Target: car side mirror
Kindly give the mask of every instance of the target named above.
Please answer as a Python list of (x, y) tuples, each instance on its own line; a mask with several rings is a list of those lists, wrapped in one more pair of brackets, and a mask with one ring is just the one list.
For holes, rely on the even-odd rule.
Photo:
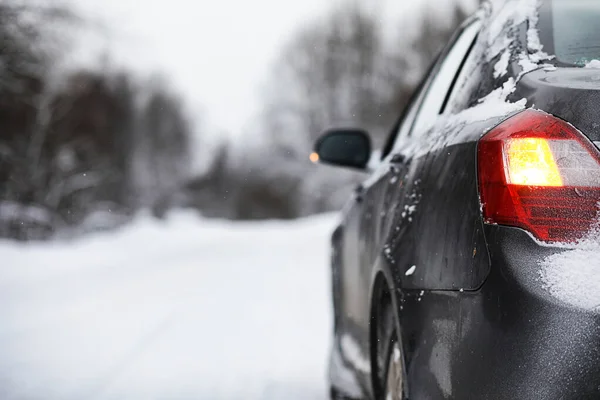
[(366, 169), (371, 156), (371, 141), (366, 131), (357, 129), (333, 129), (325, 132), (315, 143), (314, 148), (314, 153), (310, 156), (313, 163), (318, 161), (327, 164), (353, 168), (362, 170)]

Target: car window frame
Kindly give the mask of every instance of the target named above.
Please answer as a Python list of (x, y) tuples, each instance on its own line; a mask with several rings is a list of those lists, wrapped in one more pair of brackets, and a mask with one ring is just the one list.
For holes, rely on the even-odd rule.
[[(477, 19), (473, 19), (462, 25), (447, 48), (434, 75), (431, 80), (428, 87), (427, 92), (424, 96), (417, 112), (408, 136), (414, 136), (423, 134), (429, 130), (435, 124), (432, 120), (436, 119), (444, 113), (449, 97), (452, 93), (458, 78), (473, 48), (473, 44), (477, 39), (478, 35), (481, 30), (482, 24), (481, 20)], [(442, 75), (442, 70), (452, 61), (458, 61), (450, 58), (454, 56), (453, 51), (460, 50), (459, 45), (466, 49), (462, 52), (456, 54), (459, 63), (449, 64), (448, 76)], [(432, 93), (433, 86), (439, 83), (442, 87), (443, 91)], [(433, 101), (429, 109), (423, 109), (429, 99)]]
[(421, 99), (424, 87), (426, 87), (434, 70), (438, 63), (441, 53), (440, 51), (435, 57), (426, 73), (411, 94), (410, 98), (389, 134), (382, 150), (381, 159), (385, 159), (392, 151), (395, 146), (394, 145), (402, 130), (403, 126), (408, 125), (408, 121), (414, 119), (414, 113), (412, 112), (415, 108), (415, 105), (419, 104)]
[(465, 102), (460, 100), (461, 91), (468, 87), (467, 82), (467, 76), (468, 74), (472, 75), (476, 70), (481, 60), (481, 52), (475, 50), (482, 27), (480, 27), (480, 30), (473, 40), (456, 76), (451, 88), (447, 95), (447, 101), (444, 105), (444, 109), (442, 110), (442, 114), (455, 114), (467, 108)]
[[(399, 123), (394, 133), (394, 137), (388, 153), (384, 154), (384, 157), (399, 150), (408, 139), (415, 136), (415, 123), (420, 115), (423, 105), (440, 70), (448, 59), (449, 55), (465, 34), (470, 32), (469, 28), (474, 27), (474, 35), (466, 37), (472, 39), (468, 43), (467, 50), (463, 55), (459, 64), (453, 75), (447, 90), (441, 103), (436, 118), (444, 114), (455, 95), (454, 91), (465, 66), (473, 52), (478, 37), (481, 31), (483, 24), (480, 18), (472, 17), (463, 23), (457, 30), (448, 44), (436, 59), (423, 81), (424, 85), (417, 90), (414, 96), (414, 102), (410, 103), (404, 113), (404, 120)], [(423, 129), (422, 133), (427, 131), (429, 129)]]

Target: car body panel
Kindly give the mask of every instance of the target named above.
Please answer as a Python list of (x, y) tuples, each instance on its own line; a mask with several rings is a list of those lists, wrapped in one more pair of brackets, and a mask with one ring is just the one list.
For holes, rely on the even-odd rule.
[[(600, 316), (594, 312), (578, 310), (556, 304), (556, 300), (542, 288), (537, 271), (537, 259), (530, 255), (538, 253), (539, 245), (526, 233), (518, 229), (486, 225), (486, 233), (489, 240), (492, 267), (490, 275), (481, 289), (475, 292), (444, 292), (406, 293), (403, 299), (403, 309), (399, 314), (404, 337), (412, 399), (535, 399), (596, 399), (600, 397), (600, 370), (598, 366), (600, 351), (597, 345), (600, 335)], [(547, 247), (548, 254), (557, 250)]]
[[(341, 300), (338, 310), (343, 312), (340, 332), (353, 338), (363, 357), (367, 360), (370, 349), (368, 333), (371, 307), (371, 288), (377, 272), (384, 271), (393, 287), (404, 292), (477, 290), (484, 282), (490, 269), (481, 219), (475, 174), (476, 148), (479, 137), (506, 118), (502, 116), (467, 125), (460, 123), (454, 129), (460, 130), (461, 143), (444, 146), (425, 142), (423, 146), (406, 149), (406, 161), (400, 164), (387, 161), (380, 166), (380, 170), (363, 185), (359, 193), (347, 207), (343, 224), (336, 235), (344, 238), (335, 243), (342, 249), (333, 252), (345, 254), (335, 265), (337, 281), (334, 297)], [(355, 360), (347, 360), (358, 372), (357, 378), (364, 390), (371, 393), (370, 370), (356, 367)], [(417, 266), (412, 274), (405, 274), (413, 265)]]
[(600, 121), (598, 117), (598, 111), (600, 107), (600, 69), (590, 68), (560, 68), (546, 70), (542, 68), (527, 74), (520, 80), (513, 97), (518, 98), (527, 98), (529, 106), (543, 110), (573, 124), (575, 126), (593, 141), (600, 141)]

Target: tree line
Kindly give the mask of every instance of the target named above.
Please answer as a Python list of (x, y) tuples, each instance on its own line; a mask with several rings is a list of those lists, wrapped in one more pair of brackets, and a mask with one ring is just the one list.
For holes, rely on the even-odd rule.
[(20, 239), (45, 238), (62, 229), (82, 225), (92, 213), (103, 211), (107, 222), (113, 214), (113, 221), (123, 220), (141, 206), (147, 206), (163, 192), (178, 187), (188, 175), (190, 129), (177, 96), (164, 85), (153, 82), (138, 82), (132, 74), (108, 68), (96, 71), (84, 70), (67, 73), (55, 70), (53, 66), (60, 55), (61, 38), (57, 26), (77, 23), (76, 17), (63, 7), (38, 5), (5, 0), (0, 3), (0, 236)]
[[(386, 32), (382, 28), (380, 12), (365, 2), (349, 0), (332, 9), (325, 15), (296, 30), (274, 64), (267, 80), (259, 132), (268, 139), (254, 151), (236, 150), (236, 145), (222, 149), (215, 161), (212, 174), (193, 180), (187, 188), (198, 207), (215, 216), (246, 219), (265, 218), (290, 218), (339, 209), (347, 199), (351, 188), (365, 176), (359, 173), (310, 165), (308, 158), (314, 141), (325, 129), (336, 126), (360, 127), (370, 132), (375, 148), (380, 148), (422, 77), (456, 28), (473, 10), (453, 2), (447, 14), (429, 13), (426, 8), (418, 15), (404, 16), (405, 20), (398, 21), (398, 31)], [(408, 35), (404, 27), (409, 25), (416, 31)], [(216, 208), (211, 203), (216, 197), (220, 200)], [(215, 191), (212, 184), (217, 181), (220, 189)]]

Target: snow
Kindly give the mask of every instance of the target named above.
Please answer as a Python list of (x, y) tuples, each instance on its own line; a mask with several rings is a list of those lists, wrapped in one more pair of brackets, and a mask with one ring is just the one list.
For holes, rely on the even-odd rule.
[(495, 117), (509, 114), (524, 109), (526, 104), (525, 98), (513, 103), (507, 101), (508, 96), (515, 91), (516, 87), (514, 78), (509, 78), (501, 87), (493, 91), (481, 100), (479, 104), (471, 108), (467, 109), (453, 117), (457, 120), (467, 123), (482, 121)]
[(585, 68), (599, 69), (600, 67), (600, 60), (594, 59), (585, 64)]
[(407, 270), (405, 274), (406, 276), (410, 276), (413, 275), (416, 270), (416, 265), (411, 266), (408, 270)]
[(502, 77), (507, 74), (508, 70), (508, 67), (510, 59), (510, 52), (509, 50), (505, 50), (498, 61), (494, 66), (494, 73), (493, 75), (495, 79)]
[[(401, 213), (402, 218), (404, 218), (411, 215), (416, 212), (417, 208), (417, 204), (419, 203), (420, 199), (420, 195), (417, 195), (416, 190), (417, 189), (415, 189), (410, 197), (415, 203), (415, 204), (408, 206), (410, 205), (405, 205), (402, 214)], [(409, 218), (410, 222), (411, 218)], [(414, 200), (417, 199), (416, 201)]]
[(506, 29), (507, 25), (516, 26), (521, 24), (526, 21), (529, 21), (529, 27), (527, 31), (527, 52), (522, 52), (519, 56), (519, 63), (523, 70), (521, 75), (540, 67), (537, 65), (543, 61), (552, 59), (553, 57), (543, 51), (543, 46), (540, 40), (539, 33), (537, 28), (539, 16), (538, 9), (540, 4), (540, 0), (510, 0), (494, 7), (492, 23), (488, 31), (488, 35), (487, 39), (488, 43), (487, 60), (490, 61), (502, 52), (504, 52), (495, 68), (495, 75), (502, 76), (503, 65), (507, 60), (502, 59), (513, 40), (513, 35)]
[(328, 391), (326, 380), (331, 331), (329, 280), (329, 236), (335, 224), (335, 216), (329, 215), (291, 222), (236, 223), (205, 220), (192, 213), (178, 211), (163, 222), (142, 214), (131, 224), (116, 232), (91, 235), (79, 240), (34, 244), (0, 243), (2, 261), (0, 268), (0, 399), (166, 399), (325, 399)]
[(589, 237), (582, 241), (573, 249), (562, 251), (547, 257), (541, 261), (540, 277), (543, 287), (559, 301), (576, 308), (589, 311), (600, 311), (600, 231), (596, 230)]
[(354, 398), (360, 398), (362, 395), (362, 389), (356, 379), (356, 376), (353, 370), (349, 369), (344, 362), (339, 351), (338, 347), (334, 347), (333, 350), (329, 368), (329, 380), (334, 388), (343, 388), (344, 393)]
[[(504, 2), (500, 2), (493, 6), (493, 14), (492, 23), (489, 28), (488, 39), (488, 44), (494, 44), (499, 38), (503, 39), (507, 36), (506, 26), (509, 21), (514, 25), (518, 25), (528, 20), (537, 20), (537, 14), (538, 0), (511, 0)], [(533, 37), (531, 41), (528, 31), (528, 47), (530, 43), (534, 46), (538, 46)]]
[(366, 373), (370, 373), (371, 369), (371, 365), (368, 356), (363, 354), (358, 343), (350, 335), (346, 334), (341, 337), (341, 346), (343, 353), (349, 362), (356, 368)]
[[(511, 77), (504, 82), (502, 86), (495, 89), (480, 99), (476, 105), (461, 111), (455, 114), (447, 114), (438, 119), (434, 126), (424, 135), (419, 136), (417, 140), (412, 140), (404, 150), (406, 154), (416, 157), (422, 156), (431, 152), (448, 146), (464, 139), (463, 135), (470, 131), (463, 129), (466, 125), (478, 122), (482, 122), (494, 118), (506, 117), (512, 114), (525, 109), (527, 103), (527, 99), (523, 98), (514, 102), (509, 101), (508, 98), (516, 89), (516, 80)], [(402, 216), (405, 217), (409, 215), (408, 210), (404, 210)], [(414, 192), (412, 196), (418, 196)], [(418, 204), (417, 200), (414, 205)], [(411, 211), (416, 211), (416, 208)]]
[(51, 216), (44, 208), (33, 206), (27, 206), (11, 201), (0, 201), (0, 221), (7, 221), (12, 219), (16, 221), (27, 222), (35, 222), (44, 225), (51, 224)]
[(520, 64), (522, 70), (521, 75), (521, 76), (538, 68), (539, 68), (538, 64), (535, 62), (528, 56), (522, 53), (519, 57), (519, 66)]

